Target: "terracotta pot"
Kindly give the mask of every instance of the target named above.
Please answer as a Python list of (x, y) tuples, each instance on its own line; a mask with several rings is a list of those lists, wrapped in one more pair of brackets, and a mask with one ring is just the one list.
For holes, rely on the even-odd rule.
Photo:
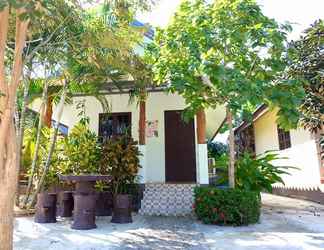
[(91, 194), (87, 195), (88, 194), (76, 194), (78, 193), (74, 194), (74, 207), (73, 222), (71, 227), (72, 229), (85, 230), (96, 228), (95, 219), (95, 210), (96, 196)]
[(73, 196), (73, 192), (71, 191), (61, 191), (58, 196), (58, 202), (57, 211), (57, 215), (61, 217), (72, 217), (72, 214), (74, 205)]
[(37, 198), (36, 211), (34, 221), (38, 223), (56, 223), (56, 205), (57, 197), (55, 193), (50, 193), (45, 192), (37, 194)]
[(96, 195), (96, 200), (95, 215), (98, 216), (110, 216), (112, 215), (113, 203), (113, 198), (111, 192), (105, 191), (103, 192), (97, 192)]
[(114, 223), (132, 223), (132, 214), (131, 216), (132, 208), (132, 196), (130, 195), (118, 194), (114, 199), (114, 203), (113, 214), (111, 222)]

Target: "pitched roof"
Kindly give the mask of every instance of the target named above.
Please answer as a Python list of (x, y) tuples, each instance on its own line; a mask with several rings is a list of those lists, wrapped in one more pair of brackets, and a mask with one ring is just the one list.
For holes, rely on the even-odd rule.
[[(152, 40), (153, 40), (154, 36), (155, 33), (153, 29), (149, 27), (147, 31), (144, 34), (146, 37)], [(149, 26), (143, 23), (138, 20), (135, 19), (131, 24), (132, 26), (139, 27), (147, 27)]]
[[(266, 104), (262, 104), (255, 110), (252, 116), (252, 123), (258, 119), (259, 118), (268, 110), (268, 106)], [(236, 128), (235, 128), (234, 132), (237, 133), (238, 133), (243, 130), (247, 127), (251, 125), (251, 122), (249, 121), (244, 121)]]

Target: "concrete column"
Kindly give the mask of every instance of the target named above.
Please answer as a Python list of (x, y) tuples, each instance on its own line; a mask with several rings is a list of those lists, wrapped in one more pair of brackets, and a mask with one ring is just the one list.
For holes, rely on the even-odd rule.
[(142, 155), (140, 157), (140, 164), (142, 168), (139, 171), (139, 179), (140, 183), (144, 184), (146, 181), (147, 180), (146, 175), (146, 142), (145, 138), (146, 122), (146, 102), (143, 100), (141, 100), (139, 104), (139, 150)]
[(139, 144), (141, 145), (145, 145), (146, 143), (145, 137), (146, 121), (146, 102), (144, 101), (140, 101), (139, 106)]
[(147, 179), (146, 172), (147, 165), (146, 164), (146, 145), (139, 145), (139, 150), (142, 155), (140, 157), (140, 163), (141, 167), (138, 174), (139, 174), (139, 183), (143, 184), (146, 183)]
[(198, 144), (198, 183), (201, 184), (209, 184), (208, 164), (208, 157), (207, 144)]
[(205, 113), (203, 109), (202, 109), (197, 112), (197, 138), (198, 146), (197, 144), (198, 154), (198, 161), (197, 178), (197, 182), (200, 184), (209, 184), (208, 165), (208, 154), (206, 140), (206, 118)]

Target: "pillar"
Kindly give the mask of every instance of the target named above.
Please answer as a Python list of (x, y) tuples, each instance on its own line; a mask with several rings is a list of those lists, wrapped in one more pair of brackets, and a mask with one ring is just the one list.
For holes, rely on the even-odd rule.
[(139, 150), (141, 154), (140, 159), (140, 165), (143, 167), (139, 170), (140, 182), (141, 183), (145, 183), (146, 181), (146, 140), (145, 136), (146, 122), (146, 102), (142, 100), (139, 104)]
[(197, 178), (197, 182), (200, 184), (209, 184), (208, 165), (208, 155), (206, 139), (206, 118), (205, 111), (202, 109), (197, 112), (196, 116), (197, 138), (198, 146), (197, 144), (198, 154), (198, 161)]

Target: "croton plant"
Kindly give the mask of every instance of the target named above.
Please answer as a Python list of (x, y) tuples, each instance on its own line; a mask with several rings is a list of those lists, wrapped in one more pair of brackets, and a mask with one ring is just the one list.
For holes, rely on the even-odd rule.
[(138, 143), (132, 139), (129, 135), (122, 135), (109, 140), (104, 143), (102, 147), (101, 168), (108, 174), (112, 176), (111, 184), (114, 195), (121, 194), (128, 194), (128, 187), (135, 183), (137, 179), (138, 175), (139, 168), (141, 168), (140, 163), (139, 156), (141, 155), (137, 146)]

